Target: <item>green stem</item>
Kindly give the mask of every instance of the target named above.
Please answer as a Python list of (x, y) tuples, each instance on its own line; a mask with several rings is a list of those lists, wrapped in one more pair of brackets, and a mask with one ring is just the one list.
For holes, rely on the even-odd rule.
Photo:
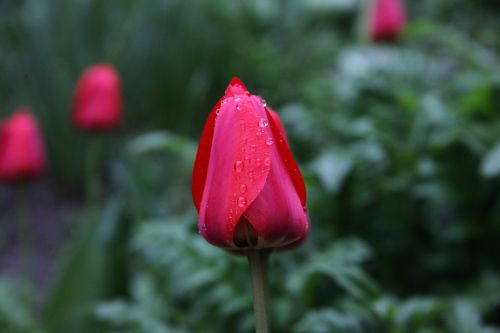
[(370, 16), (371, 11), (373, 10), (374, 2), (373, 0), (363, 0), (359, 2), (359, 9), (357, 27), (357, 32), (358, 42), (362, 44), (367, 44), (371, 38), (369, 34)]
[(33, 278), (34, 270), (34, 262), (33, 257), (34, 253), (33, 249), (34, 245), (34, 240), (29, 213), (29, 201), (27, 197), (27, 189), (23, 186), (19, 186), (21, 187), (18, 192), (18, 204), (17, 202), (18, 217), (17, 226), (20, 266), (21, 275), (30, 285)]
[(91, 139), (86, 148), (85, 165), (85, 197), (87, 205), (92, 205), (96, 204), (99, 200), (101, 189), (100, 165), (101, 149), (101, 143), (98, 138), (91, 138)]
[(267, 278), (267, 273), (269, 254), (268, 250), (248, 250), (247, 253), (251, 274), (253, 293), (254, 312), (256, 320), (256, 333), (269, 333), (268, 307)]

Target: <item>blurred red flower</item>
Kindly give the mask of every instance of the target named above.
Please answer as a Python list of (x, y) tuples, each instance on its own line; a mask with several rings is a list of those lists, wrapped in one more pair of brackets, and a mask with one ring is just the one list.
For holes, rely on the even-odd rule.
[(194, 166), (192, 182), (192, 193), (194, 202), (199, 214), (199, 230), (206, 240), (214, 245), (237, 251), (250, 248), (261, 249), (265, 248), (279, 250), (298, 244), (307, 236), (309, 219), (305, 209), (306, 199), (306, 190), (301, 174), (289, 148), (283, 127), (277, 114), (268, 108), (265, 101), (256, 95), (251, 95), (239, 79), (234, 78), (230, 83), (224, 95), (209, 115), (200, 141)]
[(13, 182), (22, 181), (38, 177), (42, 174), (46, 167), (46, 158), (43, 140), (36, 120), (27, 107), (20, 107), (12, 116), (4, 121), (0, 126), (0, 181), (5, 182)]
[(88, 131), (107, 131), (112, 130), (120, 125), (122, 113), (122, 97), (120, 77), (117, 71), (112, 65), (103, 63), (86, 68), (77, 83), (74, 95), (72, 109), (72, 122), (76, 128)]
[(406, 17), (404, 5), (401, 0), (375, 0), (370, 13), (370, 17), (369, 26), (371, 38), (376, 41), (385, 40), (391, 40), (396, 38), (400, 35), (406, 24)]

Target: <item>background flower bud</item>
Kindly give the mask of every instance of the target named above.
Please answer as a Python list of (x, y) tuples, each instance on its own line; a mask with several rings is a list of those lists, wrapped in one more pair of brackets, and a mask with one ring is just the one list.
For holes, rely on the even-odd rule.
[(94, 65), (86, 69), (81, 76), (76, 86), (74, 94), (72, 109), (72, 121), (75, 127), (83, 130), (92, 131), (107, 131), (117, 128), (121, 121), (122, 111), (122, 96), (120, 78), (118, 72), (112, 65), (103, 63)]
[(46, 168), (46, 155), (42, 136), (35, 118), (27, 107), (21, 107), (9, 118), (4, 121), (0, 126), (0, 181), (9, 182), (22, 181), (40, 176)]

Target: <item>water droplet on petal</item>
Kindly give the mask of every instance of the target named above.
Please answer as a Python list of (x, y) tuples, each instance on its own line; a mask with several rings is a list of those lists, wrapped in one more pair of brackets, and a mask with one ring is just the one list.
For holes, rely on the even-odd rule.
[(265, 99), (261, 98), (260, 99), (260, 100), (263, 106), (266, 107), (267, 105), (267, 101)]
[(216, 109), (215, 114), (216, 112), (216, 116), (218, 116), (220, 113), (220, 108)]
[(268, 120), (264, 118), (261, 118), (259, 121), (259, 127), (264, 128), (268, 126), (269, 124)]
[(247, 192), (247, 186), (244, 184), (240, 184), (240, 192), (243, 194)]
[(245, 207), (247, 202), (245, 197), (241, 196), (238, 198), (238, 202), (237, 202), (239, 207), (241, 208)]
[(264, 165), (269, 166), (271, 165), (271, 159), (269, 158), (265, 158), (264, 161)]
[(270, 146), (273, 144), (273, 139), (270, 137), (268, 137), (266, 141), (266, 143), (269, 147)]
[(252, 152), (256, 152), (256, 150), (257, 146), (254, 144), (251, 145), (251, 150)]
[(262, 159), (256, 159), (256, 166), (259, 167), (260, 167), (262, 163), (261, 160)]
[(242, 161), (238, 160), (234, 163), (234, 169), (236, 172), (240, 172), (243, 171), (244, 165)]
[(257, 129), (256, 135), (258, 136), (262, 135), (262, 131), (258, 130)]

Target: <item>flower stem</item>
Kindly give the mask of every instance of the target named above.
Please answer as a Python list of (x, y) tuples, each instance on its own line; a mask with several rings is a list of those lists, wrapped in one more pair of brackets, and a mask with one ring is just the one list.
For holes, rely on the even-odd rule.
[(85, 191), (86, 201), (87, 205), (92, 205), (96, 204), (99, 200), (100, 193), (101, 189), (101, 184), (99, 164), (101, 155), (101, 143), (99, 138), (91, 138), (90, 143), (89, 141), (86, 148), (85, 165)]
[(370, 13), (373, 9), (372, 10), (373, 4), (373, 0), (364, 0), (359, 2), (358, 18), (357, 27), (357, 37), (359, 44), (367, 44), (370, 40), (369, 31), (370, 17)]
[(18, 196), (17, 209), (18, 211), (17, 232), (19, 251), (20, 272), (23, 280), (27, 283), (31, 284), (34, 272), (34, 241), (33, 227), (30, 220), (29, 211), (29, 203), (27, 189), (25, 186), (21, 186), (18, 190)]
[(268, 309), (267, 276), (267, 271), (269, 255), (269, 251), (265, 250), (248, 250), (247, 253), (251, 274), (253, 297), (254, 312), (256, 319), (256, 333), (268, 333), (269, 331)]

